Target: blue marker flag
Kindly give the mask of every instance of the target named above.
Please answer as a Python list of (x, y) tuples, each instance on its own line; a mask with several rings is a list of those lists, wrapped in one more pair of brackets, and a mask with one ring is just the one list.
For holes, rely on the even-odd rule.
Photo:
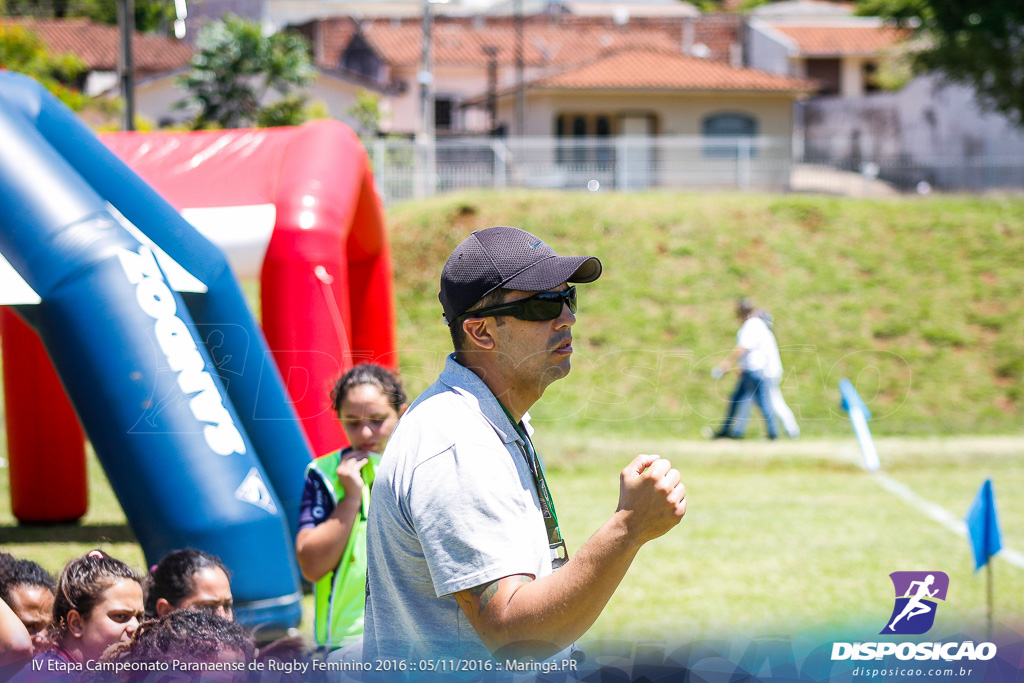
[(841, 395), (841, 406), (845, 411), (850, 412), (859, 408), (863, 412), (865, 420), (870, 420), (872, 416), (869, 409), (856, 390), (851, 382), (846, 378), (842, 378), (839, 383)]
[(989, 558), (1002, 550), (1001, 535), (995, 504), (995, 496), (991, 479), (987, 479), (980, 487), (972, 503), (965, 519), (976, 566), (976, 571), (984, 566), (989, 562)]

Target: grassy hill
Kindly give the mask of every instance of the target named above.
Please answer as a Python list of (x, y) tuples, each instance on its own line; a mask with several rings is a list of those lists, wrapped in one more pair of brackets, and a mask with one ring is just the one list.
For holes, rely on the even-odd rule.
[[(849, 433), (849, 424), (839, 407), (838, 380), (850, 377), (874, 414), (873, 433), (884, 435), (1019, 433), (1024, 415), (1024, 197), (938, 197), (877, 200), (719, 193), (596, 194), (522, 191), (461, 193), (393, 207), (389, 214), (398, 304), (400, 356), (406, 381), (414, 394), (434, 379), (450, 344), (436, 297), (440, 268), (451, 249), (473, 229), (512, 224), (542, 236), (561, 253), (600, 256), (606, 271), (597, 284), (581, 286), (572, 375), (553, 386), (531, 413), (546, 430), (657, 438), (690, 438), (721, 417), (735, 375), (713, 382), (709, 369), (731, 349), (737, 324), (732, 311), (735, 298), (747, 294), (773, 313), (786, 372), (782, 389), (808, 437)], [(764, 433), (758, 416), (748, 435)]]

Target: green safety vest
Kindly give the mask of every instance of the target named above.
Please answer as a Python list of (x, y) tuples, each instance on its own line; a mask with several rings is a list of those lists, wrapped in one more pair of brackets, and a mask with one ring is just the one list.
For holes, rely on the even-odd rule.
[[(366, 556), (366, 514), (368, 510), (370, 490), (381, 457), (372, 453), (367, 463), (360, 471), (365, 485), (362, 490), (362, 505), (356, 517), (339, 565), (314, 584), (315, 613), (314, 636), (318, 645), (334, 649), (356, 642), (363, 633), (367, 561)], [(341, 450), (313, 459), (306, 472), (316, 471), (328, 489), (336, 503), (344, 496), (344, 490), (337, 477), (336, 470), (341, 458)]]

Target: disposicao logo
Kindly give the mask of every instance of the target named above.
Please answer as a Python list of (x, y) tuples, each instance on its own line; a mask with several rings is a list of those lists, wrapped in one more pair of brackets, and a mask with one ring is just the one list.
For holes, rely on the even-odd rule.
[(879, 634), (884, 635), (898, 634), (903, 635), (917, 635), (926, 633), (933, 625), (939, 600), (945, 601), (949, 585), (948, 575), (940, 571), (902, 571), (890, 573), (890, 577), (894, 586), (896, 599), (893, 611), (886, 625)]
[[(939, 601), (945, 601), (949, 585), (948, 575), (940, 571), (903, 571), (890, 573), (895, 592), (895, 603), (892, 613), (880, 635), (918, 635), (926, 633), (933, 626)], [(888, 656), (895, 656), (898, 660), (967, 661), (990, 660), (996, 655), (997, 649), (993, 643), (985, 642), (976, 644), (972, 641), (956, 642), (833, 642), (831, 660), (879, 660)]]

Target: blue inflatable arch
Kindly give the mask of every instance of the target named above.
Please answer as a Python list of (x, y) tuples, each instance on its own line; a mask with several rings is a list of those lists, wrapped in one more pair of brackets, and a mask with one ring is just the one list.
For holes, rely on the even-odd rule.
[[(0, 263), (6, 302), (38, 333), (150, 564), (177, 547), (196, 547), (220, 556), (232, 571), (237, 618), (249, 624), (297, 625), (301, 615), (301, 588), (292, 542), (305, 468), (312, 454), (265, 342), (223, 254), (117, 158), (71, 112), (34, 81), (19, 74), (0, 72)], [(233, 370), (227, 383), (217, 371), (218, 363), (230, 360)]]

